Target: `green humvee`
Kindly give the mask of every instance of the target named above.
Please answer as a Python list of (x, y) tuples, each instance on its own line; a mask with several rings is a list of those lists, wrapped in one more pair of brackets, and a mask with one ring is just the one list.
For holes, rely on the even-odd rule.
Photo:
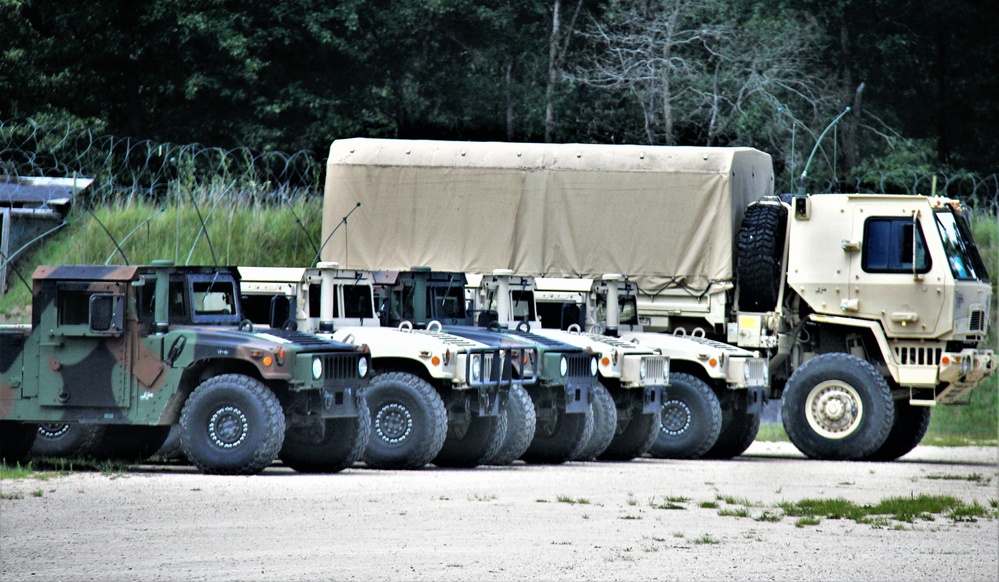
[(139, 458), (150, 455), (163, 443), (172, 425), (178, 424), (184, 453), (203, 473), (252, 474), (262, 471), (278, 457), (288, 466), (304, 472), (337, 472), (356, 461), (365, 448), (371, 424), (362, 392), (367, 385), (371, 359), (366, 349), (294, 331), (276, 329), (256, 330), (242, 315), (237, 269), (224, 267), (176, 267), (168, 261), (157, 261), (151, 266), (41, 266), (34, 273), (32, 325), (0, 327), (0, 459), (10, 463), (24, 459), (37, 433), (37, 424), (101, 425), (107, 448)]

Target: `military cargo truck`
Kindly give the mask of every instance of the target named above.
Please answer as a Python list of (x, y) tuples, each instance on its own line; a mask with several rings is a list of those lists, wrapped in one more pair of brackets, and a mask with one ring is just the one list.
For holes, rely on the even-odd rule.
[[(770, 398), (782, 398), (782, 418), (791, 441), (809, 457), (827, 459), (893, 459), (911, 450), (924, 435), (933, 405), (959, 403), (997, 367), (995, 354), (979, 345), (986, 337), (992, 291), (959, 202), (938, 197), (847, 194), (797, 195), (784, 200), (773, 196), (774, 181), (770, 155), (748, 148), (704, 148), (625, 145), (521, 144), (350, 139), (332, 143), (327, 172), (323, 257), (351, 267), (405, 268), (413, 264), (430, 264), (439, 269), (480, 273), (503, 267), (527, 276), (598, 277), (604, 273), (623, 273), (638, 286), (638, 317), (648, 331), (702, 330), (707, 338), (766, 353), (770, 363)], [(332, 235), (349, 209), (361, 203), (348, 228)]]
[[(418, 328), (441, 324), (446, 332), (470, 339), (481, 339), (499, 335), (509, 341), (538, 348), (537, 380), (523, 384), (529, 398), (511, 396), (512, 406), (508, 413), (508, 437), (498, 453), (489, 461), (493, 464), (507, 464), (518, 458), (530, 463), (559, 464), (580, 456), (592, 437), (594, 417), (591, 411), (592, 392), (600, 387), (597, 378), (598, 363), (593, 353), (566, 342), (532, 333), (527, 325), (509, 326), (486, 313), (476, 313), (466, 310), (465, 297), (466, 276), (462, 273), (432, 271), (429, 267), (416, 267), (407, 271), (377, 271), (375, 290), (381, 316), (389, 326), (405, 319)], [(529, 435), (533, 418), (533, 434), (526, 449), (522, 449), (523, 437), (519, 439), (513, 435)]]
[(177, 267), (166, 261), (150, 266), (40, 266), (34, 274), (31, 327), (0, 329), (0, 452), (6, 462), (18, 461), (28, 451), (39, 424), (84, 424), (104, 427), (108, 441), (138, 457), (158, 449), (173, 424), (180, 425), (182, 446), (188, 459), (206, 474), (257, 474), (278, 458), (297, 471), (336, 472), (355, 462), (363, 449), (370, 429), (362, 391), (367, 384), (371, 356), (362, 348), (291, 330), (257, 330), (244, 318), (239, 301), (237, 272), (231, 268)]
[(572, 324), (565, 330), (543, 327), (537, 310), (534, 278), (515, 276), (510, 270), (500, 269), (487, 276), (469, 275), (466, 288), (470, 297), (470, 313), (474, 316), (483, 315), (507, 328), (522, 328), (535, 334), (576, 346), (597, 356), (599, 382), (591, 390), (591, 408), (594, 418), (594, 431), (586, 446), (574, 456), (574, 460), (629, 460), (648, 452), (658, 436), (664, 389), (669, 380), (670, 360), (658, 350), (615, 338), (612, 334), (592, 333)]
[(695, 329), (688, 334), (679, 329), (676, 333), (645, 332), (638, 316), (636, 286), (619, 274), (607, 274), (598, 279), (537, 278), (535, 282), (539, 316), (543, 325), (565, 329), (584, 329), (596, 334), (610, 334), (631, 345), (637, 344), (657, 351), (670, 358), (671, 365), (669, 386), (664, 395), (660, 431), (649, 453), (658, 458), (730, 458), (744, 452), (755, 439), (759, 429), (761, 412), (768, 393), (768, 361), (757, 351), (751, 351), (705, 337), (704, 331)]
[[(522, 390), (519, 385), (535, 380), (536, 347), (510, 343), (497, 334), (473, 340), (448, 333), (439, 328), (415, 329), (410, 325), (383, 327), (374, 310), (373, 275), (367, 272), (340, 269), (334, 264), (319, 263), (315, 269), (261, 268), (240, 267), (242, 297), (251, 321), (276, 327), (291, 326), (369, 348), (375, 369), (366, 397), (371, 414), (372, 434), (362, 459), (369, 467), (391, 469), (414, 469), (430, 463), (446, 467), (473, 467), (494, 456), (505, 439), (506, 429), (503, 416), (510, 390)], [(518, 374), (512, 373), (515, 360)]]

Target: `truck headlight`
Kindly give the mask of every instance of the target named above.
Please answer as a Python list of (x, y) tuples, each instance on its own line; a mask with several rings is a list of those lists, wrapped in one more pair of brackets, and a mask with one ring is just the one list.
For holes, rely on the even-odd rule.
[(358, 377), (363, 378), (367, 375), (369, 368), (367, 358), (363, 357), (359, 358), (357, 367)]
[(317, 357), (312, 360), (312, 372), (314, 380), (319, 380), (323, 375), (323, 369), (322, 358)]
[(597, 359), (595, 358), (591, 358), (590, 364), (590, 368), (591, 376), (595, 376), (597, 375), (598, 367)]
[(648, 365), (646, 359), (641, 359), (639, 367), (639, 373), (640, 379), (645, 379), (647, 375), (647, 371)]
[(562, 377), (567, 376), (568, 372), (568, 364), (567, 359), (563, 356), (560, 361), (560, 372)]
[(479, 382), (481, 375), (481, 355), (473, 355), (471, 359), (471, 374), (473, 381)]

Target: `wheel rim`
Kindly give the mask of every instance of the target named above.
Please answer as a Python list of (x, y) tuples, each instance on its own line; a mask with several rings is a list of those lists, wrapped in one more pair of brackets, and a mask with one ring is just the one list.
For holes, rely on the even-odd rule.
[(43, 438), (52, 439), (56, 439), (61, 437), (68, 433), (72, 425), (68, 424), (47, 423), (39, 425), (38, 430), (38, 435)]
[(849, 436), (858, 429), (863, 419), (863, 404), (859, 393), (850, 385), (839, 380), (827, 380), (815, 386), (810, 392), (805, 403), (806, 418), (810, 427), (822, 437), (830, 439), (842, 439)]
[(390, 403), (378, 409), (373, 422), (375, 433), (380, 440), (392, 444), (397, 444), (406, 440), (412, 432), (413, 426), (413, 416), (408, 408), (398, 403)]
[(245, 441), (248, 435), (248, 420), (245, 414), (238, 408), (231, 406), (227, 406), (215, 411), (209, 421), (209, 438), (214, 445), (224, 449), (229, 449), (237, 447)]
[(682, 401), (676, 400), (671, 400), (664, 403), (661, 415), (661, 427), (663, 432), (671, 436), (677, 436), (687, 431), (691, 424), (692, 414), (688, 405)]

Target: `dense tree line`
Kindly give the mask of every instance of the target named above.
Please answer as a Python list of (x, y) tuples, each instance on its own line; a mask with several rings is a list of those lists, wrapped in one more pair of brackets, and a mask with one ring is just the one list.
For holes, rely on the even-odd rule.
[(779, 167), (798, 170), (822, 129), (847, 106), (851, 107), (820, 157), (827, 175), (904, 165), (927, 171), (946, 168), (994, 173), (999, 159), (998, 5), (994, 0), (455, 0), (287, 0), (271, 3), (236, 0), (80, 1), (0, 0), (0, 118), (67, 119), (117, 136), (267, 149), (323, 151), (332, 139), (355, 136), (484, 140), (614, 142), (705, 145), (750, 145), (772, 153)]

